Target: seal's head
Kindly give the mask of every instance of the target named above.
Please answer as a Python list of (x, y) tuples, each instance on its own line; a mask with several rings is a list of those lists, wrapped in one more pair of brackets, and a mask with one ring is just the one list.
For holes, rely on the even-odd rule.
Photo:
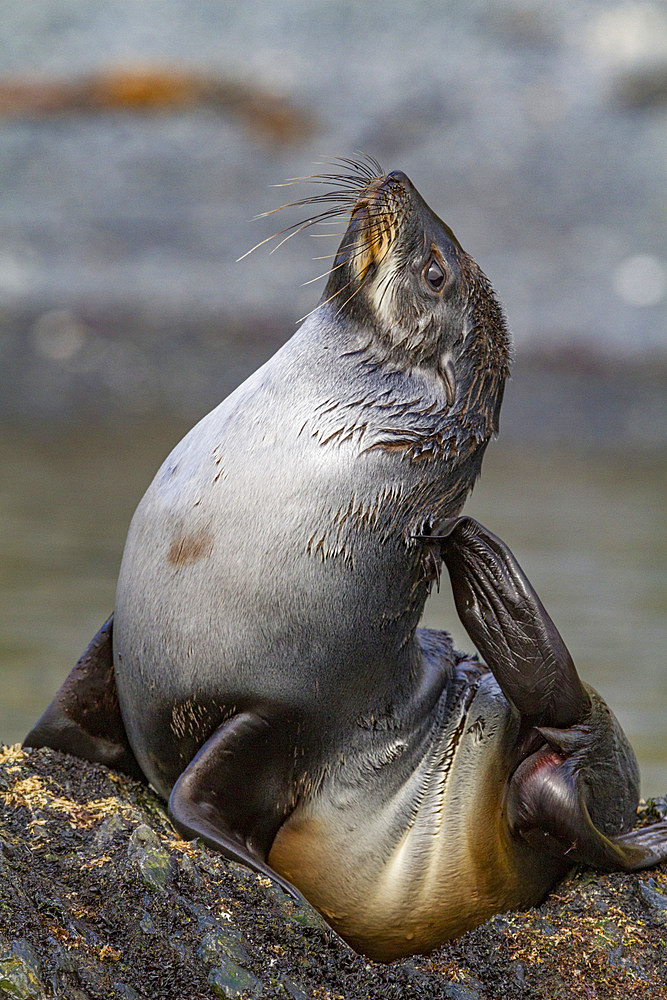
[(365, 328), (374, 330), (373, 344), (384, 361), (402, 368), (429, 367), (442, 377), (449, 407), (454, 403), (459, 362), (470, 343), (470, 334), (483, 333), (487, 363), (490, 359), (503, 382), (508, 371), (509, 339), (500, 307), (485, 276), (471, 257), (464, 251), (451, 229), (431, 210), (404, 172), (395, 171), (368, 179), (359, 193), (327, 284), (324, 301), (337, 301), (339, 309), (357, 318)]
[(354, 208), (327, 285), (325, 298), (339, 298), (342, 309), (358, 315), (375, 328), (378, 339), (394, 357), (410, 356), (423, 362), (435, 361), (439, 354), (449, 355), (464, 340), (464, 328), (461, 289), (464, 281), (460, 246), (451, 230), (435, 216), (403, 172), (395, 171), (373, 180), (362, 192)]
[(461, 246), (451, 229), (432, 211), (403, 171), (384, 172), (375, 160), (368, 158), (357, 161), (340, 159), (347, 172), (293, 179), (326, 185), (327, 191), (283, 206), (327, 206), (277, 235), (285, 238), (316, 224), (344, 218), (347, 224), (317, 310), (333, 312), (334, 324), (377, 371), (381, 426), (372, 438), (366, 398), (360, 419), (366, 428), (365, 447), (389, 449), (415, 461), (437, 460), (457, 477), (443, 492), (448, 517), (459, 508), (477, 476), (487, 441), (498, 429), (500, 407), (510, 362), (510, 339), (500, 305), (488, 281), (475, 261)]

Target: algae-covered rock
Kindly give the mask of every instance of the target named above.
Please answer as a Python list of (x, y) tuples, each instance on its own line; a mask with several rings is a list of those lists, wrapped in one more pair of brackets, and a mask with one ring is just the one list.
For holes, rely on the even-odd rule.
[[(664, 919), (667, 884), (666, 866), (633, 876), (597, 874), (583, 869), (559, 886), (542, 906), (526, 913), (501, 915), (430, 955), (379, 966), (357, 955), (330, 930), (315, 911), (294, 901), (273, 883), (197, 844), (183, 842), (176, 834), (161, 803), (147, 787), (101, 767), (51, 751), (0, 747), (0, 998), (28, 1000), (207, 1000), (217, 998), (300, 1000), (528, 1000), (615, 1000), (619, 997), (667, 997), (667, 950)], [(656, 819), (666, 804), (659, 800), (650, 807)]]
[(263, 992), (263, 986), (259, 979), (246, 969), (230, 961), (224, 961), (220, 967), (212, 969), (207, 980), (211, 985), (213, 993), (216, 997), (224, 997), (233, 998), (243, 996), (260, 997)]
[(14, 997), (18, 1000), (40, 1000), (45, 995), (40, 973), (40, 964), (29, 942), (20, 938), (12, 941), (11, 946), (0, 954), (0, 996)]
[(161, 848), (159, 838), (148, 825), (144, 823), (135, 828), (130, 837), (130, 842), (128, 846), (128, 857), (135, 862), (143, 879), (147, 885), (155, 889), (164, 890), (171, 876), (172, 863), (167, 851)]

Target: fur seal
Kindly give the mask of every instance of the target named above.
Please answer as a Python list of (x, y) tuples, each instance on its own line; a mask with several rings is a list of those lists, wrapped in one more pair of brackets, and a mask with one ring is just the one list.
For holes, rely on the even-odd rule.
[[(578, 677), (567, 648), (513, 556), (502, 542), (460, 511), (477, 477), (486, 445), (496, 429), (511, 347), (502, 312), (486, 277), (401, 171), (388, 174), (371, 161), (357, 165), (318, 201), (335, 203), (321, 215), (351, 214), (321, 302), (288, 343), (191, 431), (164, 462), (133, 517), (121, 566), (115, 610), (26, 740), (26, 745), (49, 745), (145, 776), (166, 800), (176, 827), (303, 894), (354, 948), (380, 961), (429, 950), (501, 910), (537, 903), (574, 860), (630, 871), (667, 857), (667, 822), (630, 834), (638, 798), (638, 772), (633, 752), (610, 710)], [(417, 628), (429, 588), (444, 561), (462, 620), (486, 663), (456, 653), (447, 634)]]

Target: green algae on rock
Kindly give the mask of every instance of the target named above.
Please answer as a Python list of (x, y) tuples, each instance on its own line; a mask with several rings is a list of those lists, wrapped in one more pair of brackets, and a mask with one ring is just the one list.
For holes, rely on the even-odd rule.
[(19, 938), (13, 940), (9, 948), (3, 948), (0, 957), (0, 995), (17, 998), (17, 1000), (30, 1000), (34, 997), (43, 995), (44, 989), (40, 974), (40, 967), (38, 959), (29, 943), (23, 939)]

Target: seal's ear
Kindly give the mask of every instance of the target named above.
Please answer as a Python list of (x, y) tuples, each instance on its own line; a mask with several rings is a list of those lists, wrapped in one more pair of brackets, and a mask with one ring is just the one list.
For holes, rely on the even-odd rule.
[(502, 541), (469, 516), (449, 521), (431, 542), (437, 542), (450, 575), (457, 611), (469, 635), (494, 675), (506, 697), (530, 725), (544, 724), (565, 728), (583, 719), (591, 709), (590, 698), (579, 678), (570, 654), (557, 629), (512, 553)]
[(291, 778), (294, 747), (286, 737), (291, 730), (279, 720), (271, 720), (249, 711), (234, 716), (219, 727), (202, 747), (174, 785), (169, 801), (169, 813), (177, 829), (187, 839), (200, 838), (212, 848), (274, 880), (296, 899), (303, 901), (301, 894), (268, 866), (267, 857), (278, 829), (294, 806)]
[(667, 859), (667, 821), (661, 821), (650, 826), (617, 836), (605, 836), (594, 824), (587, 807), (582, 783), (568, 762), (557, 762), (550, 750), (541, 750), (522, 763), (511, 780), (508, 798), (508, 820), (513, 831), (538, 850), (607, 871), (621, 870), (627, 872), (643, 869)]
[(124, 772), (141, 780), (145, 779), (129, 743), (121, 714), (115, 682), (112, 647), (113, 614), (98, 631), (56, 694), (51, 703), (23, 742), (25, 747), (50, 747)]

